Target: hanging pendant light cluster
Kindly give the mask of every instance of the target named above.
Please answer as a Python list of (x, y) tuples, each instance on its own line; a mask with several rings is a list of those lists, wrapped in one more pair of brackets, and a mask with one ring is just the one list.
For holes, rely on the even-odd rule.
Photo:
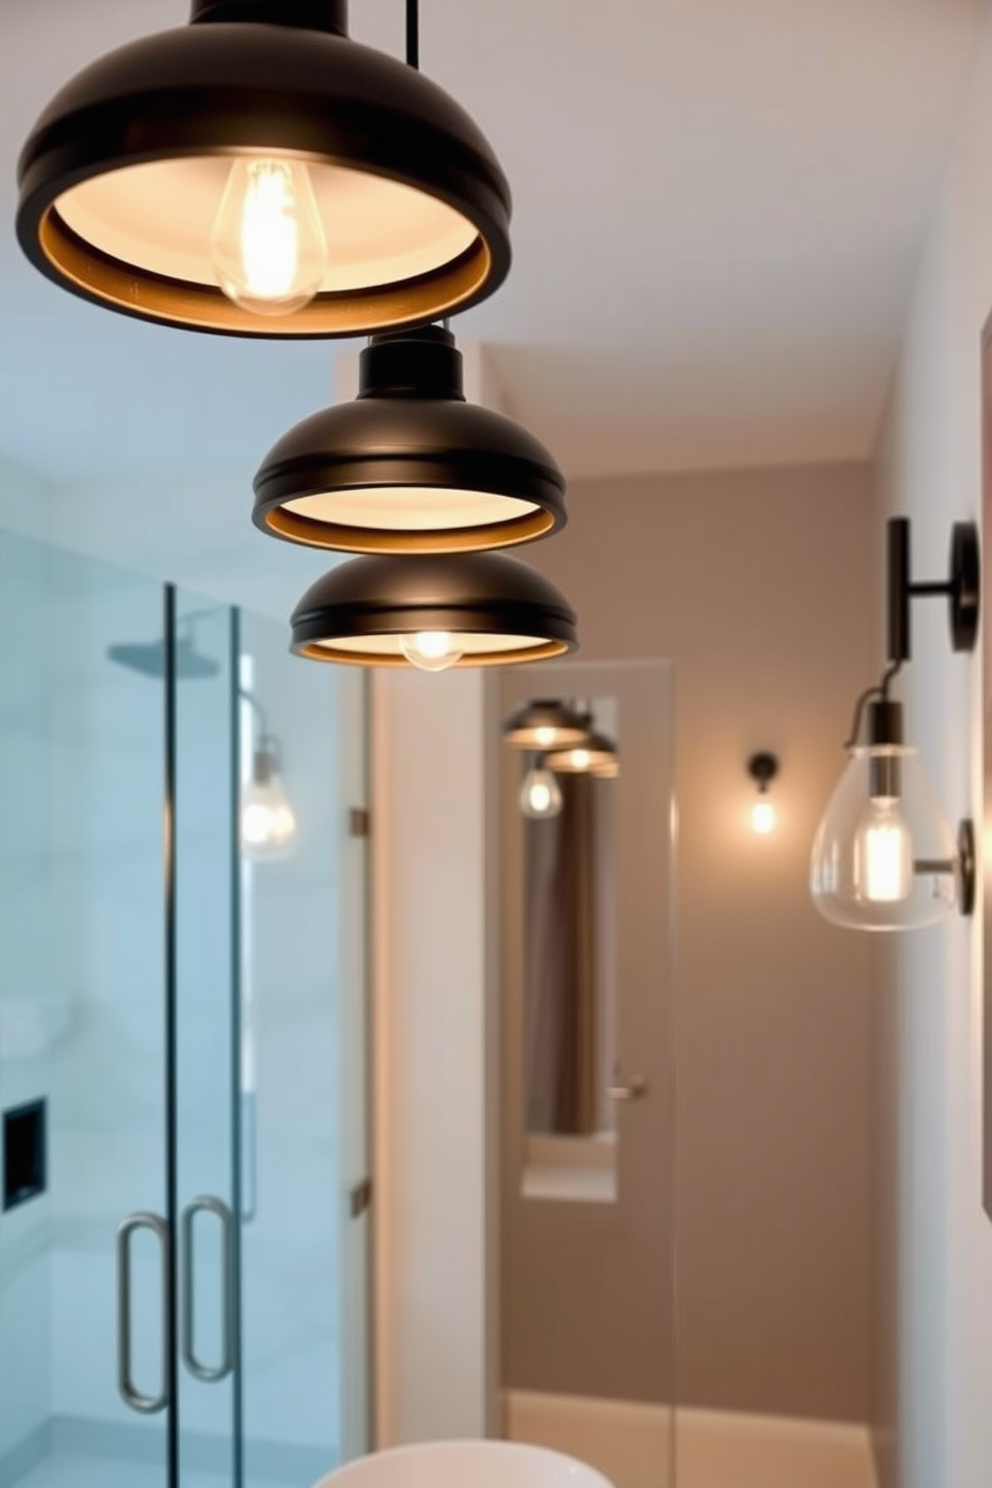
[(555, 700), (532, 700), (522, 705), (503, 724), (503, 739), (506, 744), (530, 756), (519, 795), (520, 808), (524, 815), (536, 819), (556, 816), (562, 811), (563, 797), (557, 776), (563, 774), (587, 774), (596, 778), (615, 779), (619, 774), (619, 751), (614, 741), (596, 729), (594, 717), (588, 706)]
[(407, 65), (347, 39), (346, 0), (193, 0), (190, 25), (122, 47), (74, 78), (50, 104), (21, 150), (17, 234), (31, 262), (56, 283), (105, 307), (175, 327), (255, 337), (372, 337), (362, 356), (359, 398), (306, 419), (275, 444), (256, 476), (254, 522), (269, 536), (362, 556), (333, 570), (308, 590), (292, 616), (292, 648), (312, 660), (443, 670), (455, 665), (497, 665), (561, 655), (577, 646), (574, 612), (552, 584), (524, 565), (495, 551), (553, 533), (565, 525), (564, 479), (551, 454), (518, 424), (464, 400), (461, 359), (449, 330), (432, 323), (491, 295), (509, 272), (510, 188), (485, 138), (452, 98), (420, 75), (418, 0), (407, 0)]

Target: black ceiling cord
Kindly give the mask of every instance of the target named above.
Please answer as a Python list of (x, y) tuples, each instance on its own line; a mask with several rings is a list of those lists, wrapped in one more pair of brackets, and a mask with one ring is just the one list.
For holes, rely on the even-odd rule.
[(420, 50), (419, 41), (419, 0), (407, 0), (406, 13), (406, 60), (408, 65), (418, 71), (420, 64), (419, 54)]

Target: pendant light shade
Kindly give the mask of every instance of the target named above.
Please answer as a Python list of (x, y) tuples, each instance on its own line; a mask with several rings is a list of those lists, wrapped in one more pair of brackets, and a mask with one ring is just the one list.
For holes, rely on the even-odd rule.
[(261, 530), (300, 544), (352, 552), (430, 553), (492, 549), (518, 544), (556, 531), (565, 524), (564, 478), (548, 450), (516, 422), (464, 399), (461, 356), (449, 331), (426, 325), (414, 330), (378, 335), (362, 353), (359, 398), (310, 416), (285, 435), (266, 457), (255, 479), (254, 521)]
[(612, 773), (618, 773), (618, 758), (616, 746), (611, 739), (591, 728), (587, 728), (581, 741), (570, 748), (549, 751), (546, 757), (546, 763), (549, 768), (559, 773), (582, 774), (590, 773), (608, 776)]
[(21, 152), (17, 235), (31, 262), (56, 283), (105, 307), (170, 326), (266, 338), (352, 336), (432, 320), (479, 302), (497, 288), (509, 271), (509, 185), (484, 137), (460, 106), (412, 67), (346, 38), (346, 0), (193, 0), (191, 24), (126, 45), (92, 65), (64, 87), (40, 118)]
[(330, 571), (306, 592), (292, 615), (292, 650), (310, 659), (376, 666), (417, 666), (425, 670), (528, 662), (560, 655), (577, 647), (575, 616), (567, 601), (549, 581), (522, 562), (499, 554), (483, 553), (460, 556), (375, 556), (356, 558)]
[(503, 723), (503, 742), (518, 749), (543, 752), (551, 748), (561, 749), (582, 743), (588, 731), (589, 716), (560, 700), (532, 700), (522, 705)]

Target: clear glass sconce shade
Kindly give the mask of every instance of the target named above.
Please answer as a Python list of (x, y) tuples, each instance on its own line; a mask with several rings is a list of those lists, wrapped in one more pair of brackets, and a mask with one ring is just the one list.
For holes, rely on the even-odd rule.
[(278, 769), (276, 755), (263, 745), (255, 754), (252, 779), (243, 785), (241, 795), (241, 852), (246, 859), (257, 862), (272, 861), (286, 858), (294, 852), (297, 839), (297, 821)]
[(531, 819), (542, 819), (555, 817), (560, 814), (563, 804), (562, 792), (554, 773), (541, 764), (527, 772), (522, 785), (519, 800), (520, 808), (523, 815)]
[(955, 837), (914, 750), (899, 744), (854, 748), (815, 835), (810, 864), (810, 890), (816, 909), (828, 920), (843, 927), (871, 930), (899, 930), (930, 925), (956, 909), (958, 902), (959, 855)]

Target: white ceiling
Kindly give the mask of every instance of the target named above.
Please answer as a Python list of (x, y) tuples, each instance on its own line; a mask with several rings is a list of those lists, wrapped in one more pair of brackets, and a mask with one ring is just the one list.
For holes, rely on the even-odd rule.
[[(570, 476), (865, 457), (871, 447), (928, 218), (986, 10), (986, 0), (609, 0), (422, 0), (423, 69), (454, 93), (489, 134), (514, 190), (514, 268), (502, 292), (460, 322), (460, 334), (490, 342), (498, 376), (511, 409), (550, 443)], [(332, 347), (238, 342), (152, 328), (86, 306), (48, 285), (22, 262), (12, 234), (15, 159), (22, 139), (46, 100), (73, 72), (119, 42), (185, 21), (184, 0), (0, 0), (0, 214), (8, 227), (0, 236), (0, 453), (57, 480), (127, 477), (151, 466), (159, 475), (239, 464), (248, 472), (283, 429), (330, 396)], [(402, 53), (402, 0), (351, 0), (352, 32), (358, 39)]]

